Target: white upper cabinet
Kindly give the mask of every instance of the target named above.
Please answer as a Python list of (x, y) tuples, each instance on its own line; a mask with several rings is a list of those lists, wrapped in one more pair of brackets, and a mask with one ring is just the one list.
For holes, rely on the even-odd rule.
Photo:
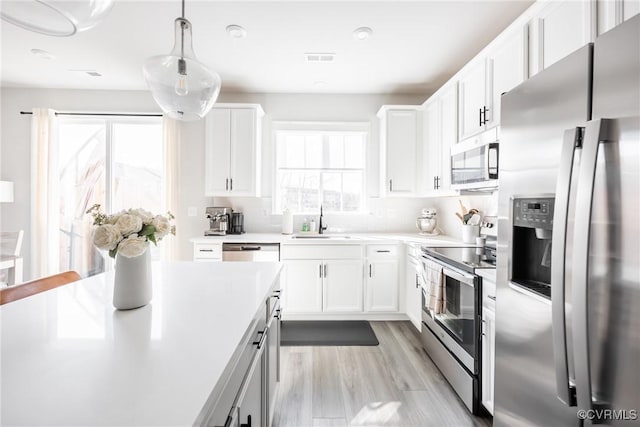
[(440, 106), (439, 97), (429, 101), (424, 107), (424, 155), (426, 158), (426, 166), (425, 187), (429, 192), (436, 191), (438, 187), (438, 180), (440, 179), (442, 171), (441, 162), (441, 150), (442, 146), (441, 141), (441, 129)]
[(440, 164), (440, 173), (437, 182), (437, 191), (446, 191), (450, 190), (451, 173), (451, 147), (458, 142), (458, 86), (455, 82), (446, 88), (439, 96), (440, 112), (440, 126), (441, 140), (440, 155), (441, 159)]
[(505, 35), (501, 35), (499, 42), (484, 54), (484, 58), (478, 60), (460, 74), (459, 83), (458, 109), (459, 113), (459, 141), (463, 140), (500, 124), (500, 98), (502, 93), (506, 92), (524, 81), (528, 75), (528, 33), (526, 26), (513, 28)]
[(377, 114), (380, 120), (381, 172), (382, 179), (381, 196), (414, 196), (418, 190), (418, 177), (417, 170), (420, 121), (419, 120), (419, 106), (383, 106)]
[(640, 0), (597, 0), (597, 13), (598, 35), (608, 31), (618, 25), (640, 12)]
[(450, 154), (451, 146), (457, 142), (458, 123), (457, 118), (458, 113), (457, 102), (457, 84), (454, 82), (438, 92), (424, 104), (424, 157), (426, 161), (425, 188), (428, 194), (437, 194), (447, 192), (450, 188), (451, 159)]
[(458, 106), (459, 116), (459, 140), (463, 140), (484, 130), (486, 121), (485, 117), (487, 110), (491, 109), (491, 99), (487, 97), (487, 64), (485, 59), (478, 61), (463, 71), (459, 78), (459, 102)]
[(487, 56), (488, 78), (489, 83), (488, 88), (489, 95), (491, 98), (491, 108), (487, 111), (486, 124), (487, 129), (500, 124), (501, 94), (507, 92), (527, 79), (528, 75), (528, 27), (524, 26), (516, 29), (500, 43), (495, 48), (491, 49)]
[(262, 136), (261, 124), (264, 113), (260, 105), (250, 104), (216, 104), (206, 118), (205, 167), (205, 196), (260, 196), (260, 189), (261, 142)]
[(543, 70), (586, 44), (594, 40), (596, 31), (595, 1), (581, 1), (564, 0), (550, 2), (544, 7), (533, 21), (531, 43), (532, 53), (531, 58), (532, 62), (531, 75)]

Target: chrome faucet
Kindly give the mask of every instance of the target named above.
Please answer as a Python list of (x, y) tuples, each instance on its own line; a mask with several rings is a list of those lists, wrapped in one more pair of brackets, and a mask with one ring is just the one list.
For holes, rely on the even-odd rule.
[(323, 209), (321, 204), (320, 206), (320, 213), (319, 222), (318, 226), (319, 234), (324, 234), (324, 230), (326, 230), (328, 226), (324, 225), (323, 224)]

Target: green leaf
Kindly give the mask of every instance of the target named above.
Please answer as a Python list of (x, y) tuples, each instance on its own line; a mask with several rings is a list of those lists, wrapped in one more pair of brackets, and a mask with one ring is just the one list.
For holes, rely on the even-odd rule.
[(138, 234), (141, 236), (153, 236), (156, 231), (156, 230), (155, 226), (151, 224), (146, 224), (148, 225), (144, 225), (142, 229)]
[(109, 250), (109, 256), (113, 258), (115, 258), (115, 257), (117, 253), (117, 248), (116, 248)]
[(152, 234), (148, 236), (148, 239), (154, 243), (154, 245), (158, 246), (157, 245), (157, 243), (156, 238), (154, 234)]

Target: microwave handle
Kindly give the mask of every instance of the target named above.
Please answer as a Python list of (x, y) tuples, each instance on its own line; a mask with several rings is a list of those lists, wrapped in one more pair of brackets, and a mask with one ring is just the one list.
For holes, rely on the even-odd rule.
[[(486, 162), (486, 175), (488, 179), (498, 179), (499, 157), (499, 150), (498, 143), (492, 143), (487, 145)], [(491, 152), (493, 150), (495, 150), (495, 161), (496, 161), (495, 165), (491, 165), (491, 157), (492, 159)]]

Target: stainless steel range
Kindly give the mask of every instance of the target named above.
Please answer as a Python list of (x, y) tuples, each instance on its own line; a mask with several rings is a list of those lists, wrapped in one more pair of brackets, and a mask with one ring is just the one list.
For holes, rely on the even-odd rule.
[(481, 279), (476, 273), (478, 269), (495, 269), (495, 248), (485, 247), (423, 247), (422, 252), (422, 281), (424, 285), (422, 299), (422, 339), (424, 348), (468, 408), (475, 415), (479, 410), (480, 393), (481, 315)]

